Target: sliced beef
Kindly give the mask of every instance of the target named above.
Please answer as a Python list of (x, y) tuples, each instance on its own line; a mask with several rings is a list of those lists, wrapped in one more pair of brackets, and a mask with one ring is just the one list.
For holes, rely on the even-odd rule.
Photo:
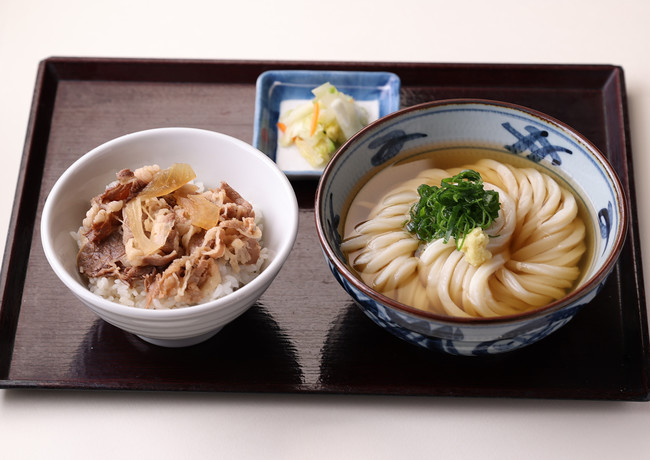
[(92, 227), (83, 235), (92, 243), (100, 243), (109, 236), (119, 229), (121, 225), (120, 217), (115, 213), (110, 213), (102, 220), (97, 219), (93, 222)]
[(103, 194), (99, 196), (99, 201), (102, 203), (107, 203), (113, 201), (119, 201), (121, 200), (128, 201), (137, 195), (147, 184), (147, 182), (142, 181), (136, 177), (132, 171), (128, 169), (124, 169), (117, 173), (118, 183), (107, 189)]
[(101, 241), (90, 241), (81, 247), (77, 257), (77, 262), (80, 272), (89, 277), (114, 276), (118, 274), (119, 270), (118, 263), (120, 259), (125, 253), (125, 249), (122, 240), (121, 231), (115, 231), (106, 238)]
[(236, 191), (225, 182), (222, 182), (220, 187), (225, 193), (227, 200), (225, 200), (222, 213), (226, 219), (241, 219), (245, 217), (254, 217), (254, 213), (252, 205), (246, 200)]
[[(219, 223), (207, 230), (191, 223), (191, 213), (177, 205), (177, 198), (172, 193), (163, 197), (142, 199), (143, 230), (157, 249), (153, 254), (145, 255), (133, 245), (133, 231), (123, 217), (123, 211), (128, 201), (136, 197), (158, 170), (157, 166), (149, 170), (122, 170), (117, 175), (118, 180), (101, 194), (95, 197), (83, 223), (86, 242), (79, 251), (77, 261), (80, 272), (89, 277), (112, 276), (133, 285), (143, 280), (149, 305), (154, 299), (174, 297), (184, 303), (198, 303), (221, 282), (218, 261), (229, 264), (236, 272), (241, 265), (256, 263), (259, 259), (261, 231), (255, 223), (255, 215), (252, 205), (224, 181), (218, 188), (201, 194), (220, 208)], [(178, 195), (196, 193), (195, 185), (187, 185)]]

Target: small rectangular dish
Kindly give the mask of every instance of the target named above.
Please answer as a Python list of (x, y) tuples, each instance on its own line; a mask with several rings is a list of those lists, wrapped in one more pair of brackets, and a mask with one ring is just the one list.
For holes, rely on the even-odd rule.
[(330, 83), (339, 91), (354, 98), (355, 102), (367, 111), (369, 123), (400, 108), (400, 78), (392, 72), (305, 70), (271, 70), (261, 73), (257, 80), (254, 124), (253, 145), (274, 160), (289, 178), (302, 178), (319, 177), (324, 169), (312, 167), (299, 153), (295, 145), (287, 147), (279, 145), (277, 124), (281, 114), (302, 102), (312, 100), (314, 96), (311, 90), (325, 83)]

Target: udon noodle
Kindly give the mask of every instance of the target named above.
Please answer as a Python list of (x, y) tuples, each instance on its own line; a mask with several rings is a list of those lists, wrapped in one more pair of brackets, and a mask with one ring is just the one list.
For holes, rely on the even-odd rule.
[[(403, 181), (385, 193), (364, 221), (349, 227), (342, 246), (350, 264), (366, 284), (378, 291), (406, 305), (440, 314), (458, 317), (490, 317), (514, 314), (543, 306), (562, 297), (573, 288), (581, 273), (580, 262), (586, 250), (585, 236), (586, 230), (575, 195), (549, 176), (532, 167), (517, 167), (490, 159), (481, 159), (472, 164), (442, 169), (432, 168), (423, 170), (414, 178)], [(482, 175), (485, 188), (498, 191), (501, 207), (498, 218), (485, 232), (490, 236), (487, 246), (493, 257), (477, 266), (468, 262), (453, 240), (444, 243), (441, 238), (424, 244), (404, 228), (411, 208), (419, 198), (417, 189), (420, 184), (439, 185), (442, 179), (453, 176), (465, 169), (473, 169)]]

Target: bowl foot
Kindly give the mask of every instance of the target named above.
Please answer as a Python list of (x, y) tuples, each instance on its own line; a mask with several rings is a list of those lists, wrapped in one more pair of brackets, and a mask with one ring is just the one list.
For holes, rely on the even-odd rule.
[(218, 333), (222, 328), (221, 326), (220, 328), (198, 336), (181, 339), (162, 339), (146, 337), (140, 335), (136, 335), (141, 339), (152, 344), (164, 347), (172, 348), (176, 348), (192, 346), (208, 340)]

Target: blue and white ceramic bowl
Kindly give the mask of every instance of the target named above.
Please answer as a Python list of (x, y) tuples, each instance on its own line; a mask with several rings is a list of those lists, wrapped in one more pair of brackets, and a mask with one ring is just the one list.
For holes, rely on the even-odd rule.
[[(334, 276), (371, 320), (406, 341), (425, 347), (460, 355), (479, 355), (500, 353), (520, 348), (544, 338), (570, 321), (581, 308), (595, 297), (614, 266), (624, 243), (628, 221), (627, 203), (620, 181), (603, 155), (589, 141), (564, 124), (542, 113), (507, 103), (477, 100), (449, 100), (427, 103), (401, 110), (376, 121), (358, 133), (340, 148), (323, 173), (316, 194), (316, 222), (320, 241), (326, 259)], [(445, 145), (464, 146), (502, 146), (503, 152), (528, 158), (565, 179), (585, 203), (594, 229), (595, 240), (593, 260), (581, 285), (564, 297), (542, 308), (517, 315), (494, 318), (456, 318), (428, 313), (397, 302), (373, 290), (358, 279), (350, 268), (340, 249), (342, 219), (350, 200), (362, 181), (397, 155)]]

